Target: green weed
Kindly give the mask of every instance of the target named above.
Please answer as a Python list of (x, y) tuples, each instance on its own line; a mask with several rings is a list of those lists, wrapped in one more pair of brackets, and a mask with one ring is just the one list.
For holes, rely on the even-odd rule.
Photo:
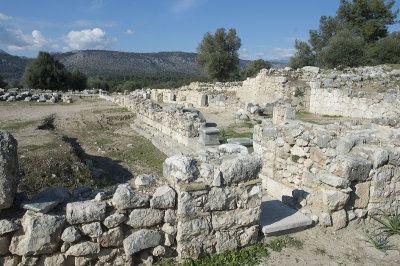
[(327, 118), (340, 118), (344, 116), (340, 115), (330, 115), (324, 114), (326, 115), (322, 115), (322, 117)]
[(9, 123), (7, 124), (2, 127), (1, 128), (1, 129), (15, 132), (23, 128), (27, 127), (31, 125), (35, 125), (35, 124), (39, 123), (40, 120), (30, 120), (28, 121), (15, 122)]
[(400, 216), (397, 210), (395, 211), (394, 215), (389, 215), (385, 212), (381, 210), (379, 210), (382, 214), (383, 218), (380, 218), (374, 215), (370, 215), (372, 216), (370, 217), (382, 225), (379, 229), (386, 234), (390, 236), (393, 235), (400, 234)]
[(298, 155), (292, 155), (292, 157), (291, 158), (293, 162), (297, 163), (300, 158)]
[(370, 233), (367, 230), (365, 233), (367, 237), (366, 243), (367, 241), (373, 247), (384, 252), (388, 251), (389, 250), (393, 248), (391, 247), (393, 246), (389, 245), (389, 241), (390, 235), (387, 234), (383, 231), (379, 229), (377, 229)]

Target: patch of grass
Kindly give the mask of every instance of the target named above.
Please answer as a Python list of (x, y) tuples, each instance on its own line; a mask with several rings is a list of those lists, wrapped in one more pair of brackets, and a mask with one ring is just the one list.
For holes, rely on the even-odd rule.
[(108, 139), (100, 139), (96, 141), (99, 146), (104, 147), (106, 145), (112, 144), (113, 143), (112, 140)]
[(324, 114), (326, 115), (322, 115), (322, 117), (327, 118), (340, 118), (344, 116), (340, 115), (330, 115)]
[(258, 243), (244, 248), (227, 251), (223, 253), (205, 257), (197, 260), (189, 260), (185, 261), (182, 265), (186, 266), (209, 265), (236, 265), (234, 266), (246, 265), (250, 266), (253, 265), (257, 265), (260, 263), (260, 259), (269, 255), (269, 254), (264, 244)]
[(94, 114), (111, 113), (120, 113), (131, 112), (126, 108), (108, 108), (110, 109), (97, 110), (93, 111)]
[(397, 209), (393, 215), (390, 215), (385, 212), (381, 210), (378, 210), (381, 212), (382, 216), (381, 218), (377, 216), (371, 215), (372, 220), (373, 219), (382, 225), (379, 229), (384, 233), (390, 236), (393, 235), (399, 235), (400, 233), (400, 216)]
[(35, 144), (23, 146), (19, 148), (19, 151), (26, 151), (31, 152), (39, 150), (49, 150), (57, 148), (59, 145), (55, 143), (46, 143), (48, 144), (39, 145), (35, 145)]
[(321, 248), (316, 248), (314, 251), (315, 254), (320, 255), (326, 255), (326, 253), (327, 253), (325, 249)]
[(154, 171), (157, 175), (162, 176), (162, 164), (167, 157), (166, 155), (161, 152), (148, 140), (140, 136), (133, 136), (133, 143), (138, 143), (133, 148), (129, 148), (122, 150), (116, 151), (112, 151), (105, 154), (107, 157), (111, 157), (118, 160), (123, 161), (129, 164), (138, 164)]
[(385, 252), (393, 248), (393, 246), (389, 245), (389, 241), (390, 235), (387, 234), (383, 231), (379, 229), (378, 229), (376, 230), (375, 230), (370, 233), (367, 230), (365, 233), (367, 238), (366, 242), (368, 243), (373, 247), (384, 252)]
[(292, 157), (291, 158), (293, 162), (297, 163), (300, 158), (298, 155), (292, 155)]
[(54, 115), (51, 115), (45, 118), (44, 119), (41, 124), (37, 127), (37, 129), (44, 130), (54, 130), (55, 128), (54, 123), (54, 119), (55, 121)]
[[(234, 124), (222, 129), (220, 132), (219, 140), (221, 144), (223, 144), (227, 143), (227, 139), (232, 138), (248, 138), (252, 139), (253, 137), (253, 132), (246, 129), (247, 132), (237, 132), (244, 128), (249, 128), (247, 125), (252, 122), (243, 122), (238, 125)], [(250, 128), (254, 127), (254, 124), (250, 127)]]
[(388, 64), (388, 66), (389, 66), (393, 69), (400, 69), (400, 64)]
[(320, 125), (325, 125), (329, 123), (325, 122), (321, 122), (317, 117), (316, 119), (312, 113), (305, 111), (299, 111), (301, 112), (296, 112), (296, 119), (307, 123), (315, 124)]
[(15, 122), (9, 123), (1, 127), (1, 129), (10, 131), (14, 132), (26, 127), (37, 124), (41, 120), (31, 120), (27, 121)]
[(288, 247), (294, 247), (298, 249), (302, 249), (303, 247), (303, 243), (299, 240), (289, 236), (284, 236), (286, 237), (277, 238), (273, 240), (266, 244), (266, 246), (274, 251), (279, 252), (281, 252), (283, 248)]

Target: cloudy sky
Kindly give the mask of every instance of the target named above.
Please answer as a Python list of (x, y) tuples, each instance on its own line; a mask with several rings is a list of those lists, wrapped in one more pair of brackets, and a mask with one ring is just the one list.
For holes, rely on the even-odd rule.
[[(86, 49), (103, 49), (132, 52), (150, 52), (173, 51), (196, 52), (196, 48), (206, 32), (214, 32), (218, 28), (235, 28), (242, 41), (240, 56), (244, 59), (258, 59), (279, 60), (289, 58), (294, 52), (294, 39), (307, 40), (309, 29), (317, 29), (320, 15), (335, 15), (340, 0), (234, 0), (92, 0), (17, 0), (7, 1), (3, 0), (0, 6), (0, 49), (12, 54), (35, 57), (39, 51), (61, 52)], [(398, 25), (390, 28), (390, 30), (400, 30)], [(396, 3), (397, 9), (400, 4)]]

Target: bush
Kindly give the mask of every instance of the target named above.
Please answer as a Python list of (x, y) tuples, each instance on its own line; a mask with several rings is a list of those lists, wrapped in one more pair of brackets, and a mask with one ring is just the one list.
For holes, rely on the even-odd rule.
[(343, 31), (338, 33), (329, 41), (328, 45), (322, 52), (321, 58), (324, 66), (331, 68), (338, 67), (353, 67), (361, 65), (365, 60), (365, 44), (363, 40), (355, 35), (349, 31)]
[(305, 42), (304, 42), (297, 40), (295, 42), (295, 46), (296, 52), (294, 56), (290, 58), (289, 66), (295, 69), (300, 68), (307, 66), (314, 65), (315, 61), (315, 56), (312, 51), (310, 46)]
[(379, 40), (375, 46), (371, 48), (371, 58), (374, 63), (379, 64), (390, 63), (395, 64), (400, 63), (400, 39), (396, 39), (391, 36)]

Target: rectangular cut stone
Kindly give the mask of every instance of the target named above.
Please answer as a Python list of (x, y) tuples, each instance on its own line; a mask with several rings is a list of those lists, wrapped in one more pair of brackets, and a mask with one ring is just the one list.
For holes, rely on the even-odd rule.
[(66, 215), (67, 221), (71, 224), (87, 223), (104, 220), (106, 215), (106, 202), (83, 201), (84, 202), (78, 202), (68, 203), (66, 207)]
[(199, 142), (204, 145), (206, 146), (215, 145), (219, 145), (219, 136), (220, 130), (214, 127), (202, 127), (204, 128), (199, 128)]

